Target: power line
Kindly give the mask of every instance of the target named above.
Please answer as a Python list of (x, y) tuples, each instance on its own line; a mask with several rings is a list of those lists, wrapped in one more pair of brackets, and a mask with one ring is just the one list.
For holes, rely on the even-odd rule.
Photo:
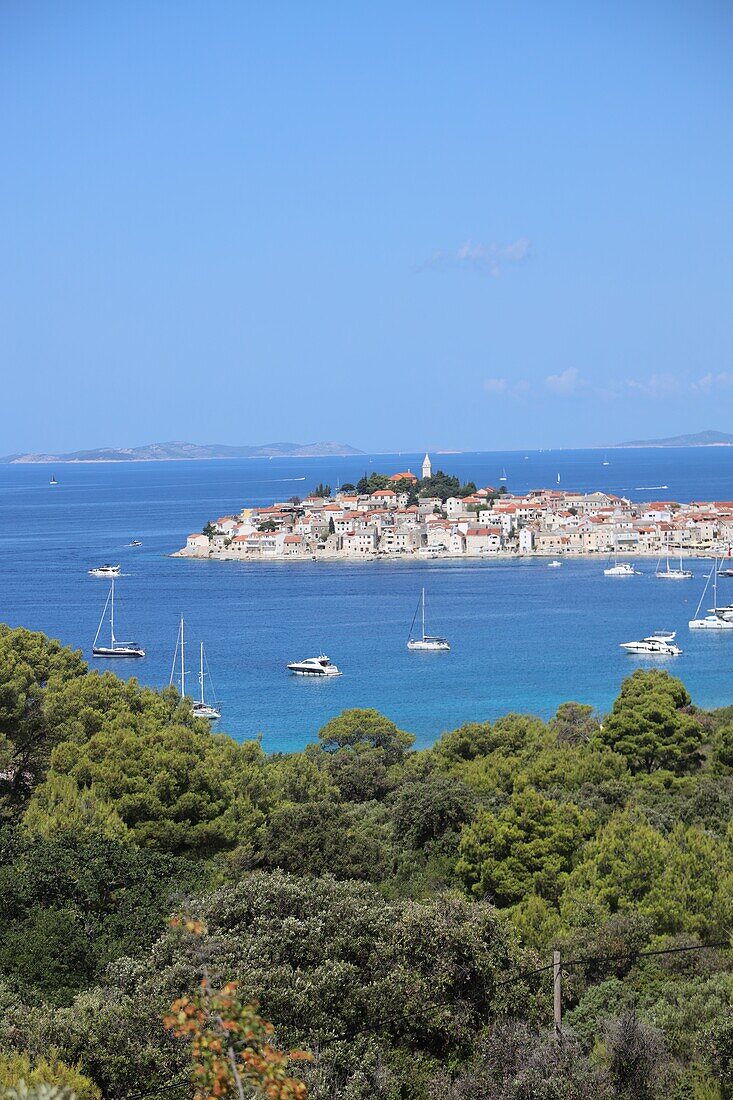
[[(730, 949), (730, 941), (726, 940), (700, 945), (691, 945), (665, 949), (657, 949), (646, 951), (629, 952), (614, 956), (592, 956), (564, 961), (561, 968), (566, 969), (573, 966), (579, 966), (605, 962), (611, 962), (685, 952), (698, 951), (722, 947)], [(555, 963), (550, 963), (544, 966), (518, 974), (497, 984), (496, 989), (549, 971), (553, 969)]]
[(119, 1099), (121, 1100), (145, 1100), (184, 1086), (190, 1084), (190, 1076), (179, 1080), (179, 1081), (147, 1091), (128, 1094)]

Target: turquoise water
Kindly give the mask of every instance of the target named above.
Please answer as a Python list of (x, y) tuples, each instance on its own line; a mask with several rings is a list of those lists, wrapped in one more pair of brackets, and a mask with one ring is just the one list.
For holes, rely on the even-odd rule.
[[(0, 465), (0, 621), (45, 631), (89, 655), (108, 585), (87, 575), (87, 569), (104, 561), (121, 561), (125, 575), (118, 585), (118, 636), (136, 638), (148, 651), (144, 661), (95, 663), (156, 686), (168, 683), (179, 615), (184, 612), (192, 645), (204, 638), (223, 719), (219, 726), (239, 739), (260, 734), (267, 750), (295, 750), (314, 738), (319, 726), (345, 707), (376, 707), (416, 735), (421, 746), (466, 720), (490, 719), (513, 709), (550, 716), (561, 702), (571, 698), (608, 708), (624, 676), (644, 661), (621, 652), (617, 644), (657, 629), (676, 629), (685, 654), (667, 665), (685, 681), (696, 702), (709, 706), (733, 703), (733, 639), (724, 632), (689, 632), (686, 624), (696, 607), (710, 563), (694, 563), (695, 579), (681, 583), (655, 580), (652, 560), (639, 564), (645, 575), (624, 580), (603, 577), (603, 560), (567, 562), (555, 571), (540, 561), (251, 564), (176, 560), (166, 556), (209, 519), (254, 504), (304, 494), (319, 481), (355, 480), (366, 470), (418, 469), (423, 454), (365, 458), (61, 466), (55, 470), (60, 485), (49, 488), (50, 467)], [(606, 468), (598, 451), (491, 453), (434, 456), (434, 464), (484, 485), (494, 483), (505, 466), (510, 490), (557, 484), (583, 491), (602, 488), (644, 499), (733, 499), (733, 449), (610, 451)], [(422, 585), (428, 592), (429, 627), (451, 639), (450, 654), (408, 653), (404, 644)], [(326, 683), (290, 677), (284, 665), (323, 650), (343, 669), (344, 676)], [(721, 595), (733, 602), (733, 580), (721, 581)], [(186, 666), (196, 675), (196, 655), (192, 648)], [(126, 546), (134, 536), (144, 540), (139, 550)]]

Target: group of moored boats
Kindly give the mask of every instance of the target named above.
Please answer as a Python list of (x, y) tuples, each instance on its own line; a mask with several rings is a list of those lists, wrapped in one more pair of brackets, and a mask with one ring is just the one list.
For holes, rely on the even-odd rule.
[[(435, 635), (431, 635), (426, 632), (425, 607), (426, 603), (424, 587), (412, 621), (406, 647), (412, 651), (439, 652), (450, 651), (451, 646), (446, 638)], [(327, 655), (322, 654), (317, 657), (310, 658), (288, 664), (287, 668), (293, 675), (312, 677), (332, 677), (341, 675), (341, 671), (330, 659)], [(419, 633), (415, 633), (415, 624), (419, 614), (420, 616), (421, 628)]]
[[(115, 581), (122, 575), (120, 565), (105, 564), (88, 571), (91, 576), (110, 579), (110, 586), (92, 647), (92, 657), (100, 659), (143, 659), (147, 653), (137, 641), (122, 641), (115, 636)], [(208, 668), (203, 641), (200, 641), (200, 669), (199, 673), (200, 697), (192, 702), (193, 715), (215, 721), (222, 717), (218, 707), (205, 700), (205, 685)], [(176, 676), (180, 654), (180, 670), (178, 678), (181, 697), (185, 697), (186, 670), (185, 665), (185, 625), (183, 615), (180, 621), (170, 680), (171, 686)], [(104, 640), (100, 643), (100, 637), (108, 620), (109, 626), (109, 642), (105, 634)], [(137, 540), (129, 545), (142, 545)]]
[[(694, 616), (688, 623), (689, 630), (733, 630), (733, 604), (718, 606), (718, 576), (733, 577), (733, 568), (723, 568), (722, 560), (714, 559), (712, 569), (708, 575)], [(621, 647), (630, 653), (665, 656), (680, 656), (683, 650), (675, 643), (676, 632), (659, 631), (637, 641), (621, 643)], [(694, 576), (690, 570), (683, 570), (680, 563), (680, 569), (670, 569), (668, 560), (666, 570), (657, 569), (655, 576), (678, 579), (686, 579)], [(701, 616), (701, 610), (711, 579), (713, 583), (713, 606), (707, 609), (707, 614)], [(622, 574), (605, 570), (606, 575), (632, 575), (633, 571)]]

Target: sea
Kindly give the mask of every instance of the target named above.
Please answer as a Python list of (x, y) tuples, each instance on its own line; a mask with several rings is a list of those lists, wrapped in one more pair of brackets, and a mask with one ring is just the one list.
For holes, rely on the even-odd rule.
[[(373, 471), (420, 470), (423, 453), (342, 457), (58, 465), (0, 465), (0, 622), (42, 631), (81, 651), (90, 664), (159, 688), (169, 683), (180, 615), (186, 620), (188, 689), (197, 689), (198, 641), (204, 640), (210, 672), (207, 691), (223, 712), (215, 728), (242, 740), (258, 737), (267, 752), (302, 749), (328, 720), (348, 707), (377, 708), (427, 747), (445, 731), (471, 721), (490, 721), (511, 711), (551, 717), (563, 701), (578, 700), (606, 712), (625, 678), (637, 667), (666, 667), (683, 680), (697, 705), (715, 707), (733, 703), (733, 632), (689, 632), (711, 561), (692, 561), (694, 579), (676, 582), (654, 578), (654, 560), (639, 561), (640, 577), (605, 578), (603, 559), (566, 560), (559, 570), (538, 559), (496, 560), (252, 563), (187, 560), (168, 556), (209, 519), (309, 492), (321, 481), (335, 487)], [(580, 491), (604, 490), (642, 500), (733, 500), (733, 448), (574, 450), (432, 454), (433, 466), (482, 486), (497, 485), (504, 469), (509, 491), (560, 486)], [(104, 562), (121, 563), (123, 576), (116, 586), (116, 636), (145, 646), (143, 661), (93, 661), (90, 650), (110, 586), (87, 571)], [(645, 659), (628, 655), (618, 644), (660, 629), (676, 630), (684, 654), (676, 659)], [(427, 594), (427, 628), (450, 639), (450, 653), (411, 653), (404, 646), (423, 586)], [(287, 673), (287, 662), (326, 652), (344, 674), (325, 681), (298, 678)], [(721, 579), (721, 599), (733, 602), (733, 580)]]

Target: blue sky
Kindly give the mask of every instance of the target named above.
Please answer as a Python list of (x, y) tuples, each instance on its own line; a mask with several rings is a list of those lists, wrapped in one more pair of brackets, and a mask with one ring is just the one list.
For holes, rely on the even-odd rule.
[(732, 426), (733, 246), (733, 6), (722, 2), (568, 3), (195, 3), (8, 2), (0, 6), (0, 348), (5, 412), (0, 452), (132, 444), (175, 438), (206, 442), (342, 439), (366, 450), (477, 449), (579, 445)]

